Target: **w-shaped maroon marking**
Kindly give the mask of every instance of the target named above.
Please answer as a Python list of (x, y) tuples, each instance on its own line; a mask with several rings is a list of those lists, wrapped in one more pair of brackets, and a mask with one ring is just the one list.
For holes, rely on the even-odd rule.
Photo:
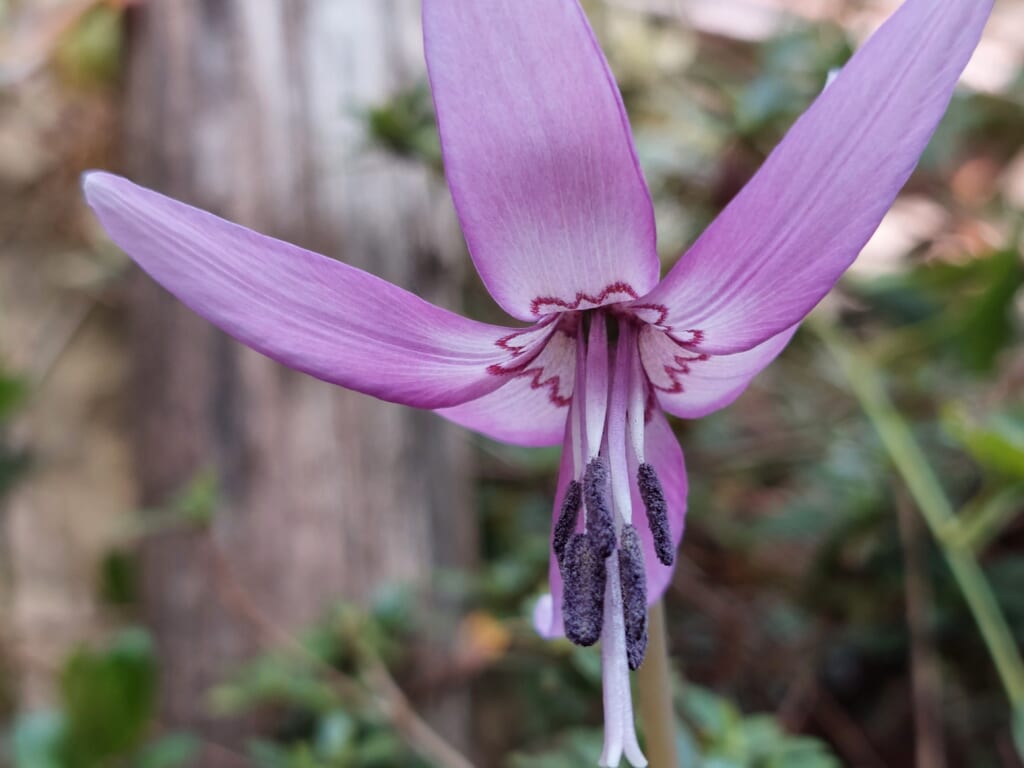
[[(526, 360), (512, 364), (493, 364), (486, 370), (493, 375), (503, 375), (513, 377), (530, 377), (530, 388), (535, 389), (547, 389), (550, 402), (559, 407), (569, 406), (573, 391), (563, 394), (563, 371), (552, 372), (544, 361), (545, 352), (555, 351), (554, 361), (559, 362), (557, 350), (548, 346), (559, 334), (564, 335), (567, 344), (574, 345), (576, 336), (576, 322), (564, 322), (544, 335), (544, 324), (520, 331), (498, 340), (497, 345), (511, 352), (514, 358), (521, 357), (528, 352), (532, 353)], [(517, 344), (514, 340), (529, 333), (542, 333), (539, 338), (531, 340), (523, 344)], [(575, 359), (571, 358), (570, 364), (574, 364)]]
[(681, 341), (669, 332), (662, 332), (662, 335), (686, 353), (673, 355), (671, 364), (664, 362), (664, 358), (659, 355), (658, 360), (661, 364), (662, 369), (672, 383), (670, 387), (663, 386), (651, 380), (651, 387), (667, 394), (678, 394), (686, 391), (680, 377), (689, 374), (691, 364), (707, 361), (711, 355), (699, 351), (696, 347), (704, 337), (703, 331), (698, 330), (686, 331), (691, 334), (692, 340)]
[(548, 374), (545, 379), (546, 369), (543, 365), (531, 366), (535, 359), (521, 365), (512, 367), (497, 365), (490, 366), (487, 370), (491, 375), (508, 375), (514, 377), (532, 377), (530, 384), (531, 389), (549, 388), (548, 399), (558, 407), (565, 407), (571, 403), (572, 393), (565, 395), (561, 394), (561, 374)]
[[(670, 330), (670, 328), (664, 324), (668, 316), (669, 312), (668, 308), (664, 304), (648, 303), (635, 303), (630, 305), (629, 309), (635, 313), (639, 313), (638, 317), (645, 322), (662, 330)], [(647, 311), (654, 313), (654, 319), (649, 319), (642, 315)]]
[(532, 379), (530, 385), (532, 389), (537, 389), (548, 388), (548, 400), (558, 407), (566, 407), (570, 405), (572, 398), (572, 393), (566, 396), (561, 394), (561, 376), (557, 374), (552, 375), (545, 379), (545, 370), (542, 366), (537, 368), (528, 368), (519, 375), (523, 376), (532, 375)]
[[(686, 329), (677, 331), (670, 325), (665, 324), (670, 312), (665, 304), (640, 302), (629, 305), (628, 309), (640, 320), (667, 333), (676, 342), (683, 345), (699, 345), (704, 339), (704, 331), (697, 329)], [(678, 334), (687, 334), (689, 338), (679, 339)]]
[(678, 376), (684, 376), (690, 373), (690, 363), (707, 361), (711, 357), (705, 353), (701, 353), (691, 357), (673, 356), (673, 361), (674, 365), (665, 364), (661, 365), (664, 371), (673, 383), (671, 387), (667, 387), (651, 382), (652, 387), (668, 394), (678, 394), (685, 391), (683, 384)]
[(634, 288), (627, 282), (620, 281), (609, 284), (596, 294), (589, 294), (585, 292), (577, 292), (573, 301), (553, 296), (534, 298), (531, 303), (531, 312), (535, 315), (542, 315), (542, 309), (547, 307), (549, 311), (573, 311), (579, 309), (584, 302), (597, 306), (601, 305), (615, 294), (622, 294), (620, 301), (640, 298)]

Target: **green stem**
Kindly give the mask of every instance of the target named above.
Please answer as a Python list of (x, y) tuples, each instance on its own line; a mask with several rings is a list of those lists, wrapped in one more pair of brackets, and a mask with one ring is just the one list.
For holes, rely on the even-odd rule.
[(839, 363), (857, 400), (878, 434), (894, 465), (905, 483), (943, 552), (960, 589), (978, 625), (1011, 704), (1016, 708), (1024, 707), (1024, 665), (1014, 639), (987, 580), (974, 554), (965, 548), (950, 546), (948, 532), (957, 522), (957, 517), (938, 480), (905, 421), (896, 410), (883, 385), (880, 374), (871, 363), (839, 329), (818, 318), (812, 318), (809, 324)]
[(1005, 488), (972, 510), (962, 509), (957, 523), (947, 536), (951, 547), (966, 549), (976, 552), (983, 550), (1008, 524), (1014, 520), (1024, 500), (1024, 483), (1016, 483)]
[(644, 662), (638, 672), (639, 708), (644, 728), (646, 755), (652, 768), (675, 768), (679, 765), (675, 737), (675, 725), (663, 603), (659, 601), (651, 606), (649, 614), (649, 642)]

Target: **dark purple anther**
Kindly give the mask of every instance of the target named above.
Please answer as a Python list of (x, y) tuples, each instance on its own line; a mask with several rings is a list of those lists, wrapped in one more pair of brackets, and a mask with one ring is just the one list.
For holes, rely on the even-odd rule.
[(637, 479), (640, 496), (644, 504), (657, 558), (664, 565), (669, 566), (673, 564), (675, 554), (667, 514), (667, 506), (661, 484), (653, 466), (647, 463), (643, 463), (639, 466)]
[(552, 545), (560, 566), (562, 563), (563, 555), (570, 537), (575, 529), (581, 505), (582, 488), (578, 481), (569, 481), (552, 537)]
[(583, 646), (593, 645), (600, 637), (603, 619), (603, 608), (606, 579), (605, 560), (595, 550), (588, 534), (577, 534), (569, 538), (562, 560), (562, 573), (564, 585), (563, 602), (563, 614), (566, 637), (575, 644)]
[(618, 554), (625, 628), (627, 658), (630, 670), (637, 670), (643, 662), (648, 640), (647, 625), (647, 593), (643, 551), (636, 529), (631, 525), (625, 525), (621, 530)]
[(598, 456), (592, 459), (587, 466), (584, 477), (584, 494), (587, 510), (587, 532), (591, 537), (595, 550), (603, 557), (609, 557), (615, 549), (615, 533), (611, 505), (611, 489), (610, 476), (607, 463), (603, 457)]

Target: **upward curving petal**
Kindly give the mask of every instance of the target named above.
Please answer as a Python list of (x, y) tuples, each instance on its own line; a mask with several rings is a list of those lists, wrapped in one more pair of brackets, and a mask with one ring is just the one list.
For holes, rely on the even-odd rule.
[(391, 401), (429, 409), (450, 406), (483, 396), (509, 379), (507, 375), (488, 368), (515, 364), (516, 358), (534, 352), (535, 343), (498, 344), (521, 332), (471, 321), (435, 306), (390, 283), (342, 263), (259, 234), (104, 172), (87, 173), (83, 182), (86, 198), (110, 236), (148, 273), (195, 312), (254, 349), (290, 367), (330, 382)]
[(992, 0), (908, 0), (857, 53), (794, 126), (752, 179), (643, 303), (666, 308), (662, 326), (677, 332), (701, 333), (701, 351), (721, 355), (752, 348), (798, 322), (823, 297), (864, 246), (910, 174), (948, 104), (958, 78), (977, 43), (992, 6)]
[(527, 320), (564, 308), (585, 308), (638, 297), (655, 286), (659, 273), (652, 204), (635, 155), (627, 117), (616, 85), (577, 0), (423, 0), (425, 49), (449, 183), (472, 258), (492, 296), (513, 316)]

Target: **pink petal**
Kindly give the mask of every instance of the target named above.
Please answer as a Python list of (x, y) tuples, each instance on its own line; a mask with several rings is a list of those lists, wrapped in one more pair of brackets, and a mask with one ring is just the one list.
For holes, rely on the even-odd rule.
[(659, 273), (653, 213), (649, 194), (638, 165), (624, 108), (612, 75), (576, 0), (423, 0), (426, 57), (435, 100), (448, 180), (472, 257), (490, 293), (511, 315), (528, 320), (558, 309), (595, 306), (640, 296), (655, 286)]
[(499, 345), (515, 330), (477, 323), (430, 304), (388, 282), (334, 260), (261, 235), (107, 173), (92, 172), (83, 179), (85, 195), (107, 232), (141, 267), (191, 309), (243, 343), (284, 364), (318, 378), (391, 401), (427, 408), (449, 406), (482, 396), (508, 380), (507, 375), (487, 371), (494, 365), (512, 365), (536, 351), (529, 345)]
[(796, 330), (797, 325), (748, 350), (728, 355), (709, 355), (696, 349), (688, 349), (677, 342), (667, 333), (647, 325), (640, 334), (640, 354), (647, 374), (663, 408), (671, 414), (685, 418), (699, 418), (729, 405), (745, 390), (753, 378), (765, 368), (786, 347)]
[[(653, 465), (660, 479), (667, 504), (668, 518), (672, 541), (677, 550), (683, 536), (687, 506), (688, 482), (682, 449), (664, 414), (657, 407), (646, 426), (645, 437), (645, 460)], [(673, 566), (664, 566), (657, 560), (653, 540), (639, 493), (634, 483), (632, 491), (633, 521), (643, 544), (647, 577), (648, 603), (653, 604), (662, 596), (672, 579)], [(634, 478), (636, 473), (635, 461), (631, 454), (630, 470)]]
[(798, 322), (821, 299), (858, 254), (905, 183), (946, 108), (958, 78), (977, 43), (992, 5), (991, 0), (908, 0), (860, 50), (794, 126), (757, 173), (662, 282), (642, 303), (665, 306), (664, 326), (678, 332), (702, 332), (702, 350), (714, 354), (748, 350)]
[(562, 440), (571, 399), (575, 385), (576, 353), (576, 338), (569, 330), (560, 328), (553, 331), (545, 342), (543, 350), (513, 374), (513, 378), (496, 390), (479, 398), (451, 408), (440, 409), (436, 412), (454, 422), (502, 442), (526, 446), (544, 446), (556, 444)]

